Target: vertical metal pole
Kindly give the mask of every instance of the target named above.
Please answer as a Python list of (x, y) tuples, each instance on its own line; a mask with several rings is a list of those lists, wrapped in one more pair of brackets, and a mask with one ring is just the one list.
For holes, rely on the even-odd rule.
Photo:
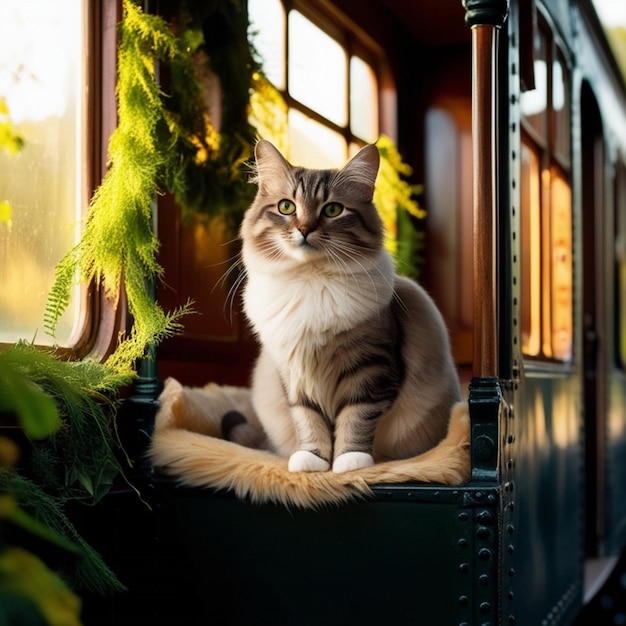
[(498, 31), (503, 24), (508, 11), (508, 0), (465, 0), (466, 22), (472, 29), (472, 104), (473, 175), (474, 271), (474, 330), (473, 375), (477, 377), (493, 377), (498, 375), (497, 344), (496, 240), (497, 178), (497, 51)]
[(497, 155), (498, 147), (497, 124), (498, 31), (504, 23), (508, 12), (508, 0), (462, 0), (466, 13), (466, 22), (472, 32), (472, 101), (473, 179), (474, 309), (473, 378), (470, 385), (469, 404), (471, 427), (472, 480), (477, 481), (496, 481), (498, 474), (499, 415), (502, 397), (498, 376), (497, 270), (496, 266), (497, 250), (496, 230), (497, 218)]
[(496, 136), (495, 119), (496, 115), (495, 96), (497, 30), (491, 26), (479, 25), (472, 28), (472, 45), (473, 67), (472, 85), (473, 101), (472, 119), (473, 161), (474, 292), (473, 376), (478, 377), (492, 377), (498, 374), (497, 345), (496, 258), (495, 224), (496, 220), (496, 160), (495, 156)]

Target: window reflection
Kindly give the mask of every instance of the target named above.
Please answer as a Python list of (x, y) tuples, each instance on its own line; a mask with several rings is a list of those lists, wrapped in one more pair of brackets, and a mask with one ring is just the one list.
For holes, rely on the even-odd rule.
[(539, 31), (536, 38), (535, 45), (535, 57), (534, 66), (535, 82), (535, 89), (522, 93), (520, 103), (522, 114), (526, 121), (535, 132), (538, 138), (546, 137), (547, 129), (548, 83), (548, 67), (547, 60), (548, 48), (546, 35), (543, 31)]
[[(16, 155), (0, 150), (0, 202), (10, 209), (10, 220), (0, 220), (0, 342), (12, 342), (21, 338), (44, 344), (53, 342), (41, 331), (48, 292), (53, 282), (55, 266), (62, 256), (76, 244), (82, 210), (87, 200), (82, 170), (84, 161), (83, 129), (84, 47), (83, 3), (79, 0), (2, 0), (0, 7), (0, 97), (5, 99), (12, 119), (24, 141), (24, 148)], [(58, 325), (56, 343), (69, 346), (80, 321), (80, 300), (78, 291)]]
[(615, 182), (615, 265), (615, 306), (618, 343), (616, 347), (617, 358), (616, 363), (619, 367), (626, 368), (626, 165), (620, 161), (617, 167)]
[(304, 2), (286, 2), (282, 0), (248, 0), (250, 34), (267, 78), (284, 96), (288, 106), (288, 146), (285, 151), (292, 162), (311, 167), (339, 167), (365, 143), (374, 143), (380, 134), (379, 96), (380, 90), (379, 72), (375, 62), (381, 59), (357, 38), (353, 31), (335, 26), (331, 35), (315, 23), (313, 14), (304, 14), (296, 9), (306, 6)]
[(572, 355), (573, 327), (573, 316), (572, 299), (573, 295), (572, 272), (572, 233), (571, 190), (568, 182), (563, 175), (558, 172), (553, 172), (551, 192), (551, 243), (552, 255), (551, 260), (552, 286), (551, 290), (552, 304), (551, 309), (552, 313), (551, 344), (553, 357), (565, 361), (570, 359)]
[(332, 122), (342, 126), (347, 123), (347, 57), (343, 48), (332, 38), (297, 11), (293, 10), (289, 12), (289, 24), (288, 77), (290, 94), (301, 103), (318, 112)]
[(350, 121), (352, 132), (357, 136), (370, 143), (374, 143), (378, 138), (378, 88), (376, 76), (371, 66), (358, 56), (352, 56), (350, 63)]
[(536, 90), (527, 92), (523, 95), (521, 104), (523, 119), (520, 198), (521, 202), (521, 288), (522, 350), (528, 356), (567, 361), (572, 358), (573, 342), (573, 321), (572, 200), (569, 168), (570, 158), (570, 115), (568, 73), (562, 55), (546, 31), (541, 30), (537, 40), (535, 68)]
[(285, 89), (285, 61), (286, 57), (285, 44), (285, 24), (286, 20), (285, 13), (281, 0), (250, 0), (248, 4), (248, 11), (250, 26), (250, 32), (257, 52), (263, 60), (263, 69), (266, 77), (277, 89), (281, 90)]
[(569, 86), (566, 79), (567, 75), (563, 59), (559, 56), (553, 65), (553, 93), (552, 97), (555, 120), (555, 152), (565, 163), (569, 163), (570, 143), (570, 111), (568, 94)]
[(540, 186), (539, 165), (537, 156), (527, 145), (522, 144), (522, 184), (520, 192), (521, 197), (522, 233), (521, 241), (522, 251), (522, 347), (525, 354), (534, 356), (538, 355), (540, 350), (541, 298), (541, 258), (539, 242), (541, 229), (540, 216)]
[(288, 121), (290, 142), (290, 158), (292, 162), (305, 167), (325, 169), (331, 167), (341, 168), (347, 160), (347, 148), (345, 140), (342, 135), (313, 120), (295, 109), (290, 109), (288, 116)]

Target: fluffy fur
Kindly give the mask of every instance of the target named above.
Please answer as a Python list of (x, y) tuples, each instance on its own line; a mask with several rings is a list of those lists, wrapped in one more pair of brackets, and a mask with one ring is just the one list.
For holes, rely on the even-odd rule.
[(232, 490), (237, 496), (259, 503), (271, 502), (290, 507), (315, 508), (370, 496), (370, 485), (412, 482), (427, 482), (457, 486), (470, 479), (469, 423), (467, 403), (461, 402), (453, 407), (446, 437), (435, 447), (418, 457), (387, 462), (345, 473), (323, 472), (289, 472), (287, 460), (265, 450), (251, 449), (223, 439), (222, 415), (235, 411), (249, 419), (255, 419), (249, 389), (210, 384), (203, 388), (184, 387), (175, 379), (167, 379), (162, 393), (149, 455), (154, 464), (186, 486)]
[(288, 470), (315, 472), (330, 469), (339, 474), (384, 461), (416, 456), (438, 444), (445, 436), (452, 408), (462, 397), (443, 319), (425, 291), (412, 281), (395, 275), (393, 262), (383, 245), (383, 226), (371, 199), (380, 160), (376, 146), (365, 146), (342, 170), (311, 170), (290, 165), (270, 143), (261, 140), (256, 148), (258, 194), (245, 216), (241, 230), (246, 281), (243, 307), (260, 341), (261, 352), (253, 374), (252, 397), (254, 412), (248, 420), (266, 434), (271, 449), (278, 455), (289, 458)]

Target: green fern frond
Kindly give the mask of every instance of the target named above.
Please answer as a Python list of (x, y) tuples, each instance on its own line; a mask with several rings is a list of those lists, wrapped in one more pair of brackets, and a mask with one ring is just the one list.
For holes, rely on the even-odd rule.
[[(73, 498), (96, 502), (108, 492), (114, 477), (124, 473), (118, 459), (121, 446), (112, 427), (118, 403), (119, 388), (132, 382), (134, 373), (131, 367), (115, 367), (88, 359), (80, 362), (60, 360), (51, 352), (39, 351), (32, 345), (21, 342), (0, 353), (1, 361), (23, 379), (43, 392), (56, 403), (62, 426), (48, 437), (33, 446), (33, 473), (42, 485), (58, 492), (63, 499)], [(90, 487), (86, 488), (85, 479), (89, 475)]]
[(57, 323), (63, 313), (67, 308), (69, 304), (76, 279), (77, 249), (75, 248), (64, 255), (64, 256), (55, 268), (55, 281), (51, 290), (49, 293), (44, 313), (44, 330), (52, 337), (54, 337)]
[(76, 588), (103, 594), (126, 589), (111, 570), (107, 567), (99, 553), (89, 546), (80, 535), (64, 513), (62, 505), (59, 501), (48, 494), (35, 483), (19, 475), (15, 471), (0, 467), (0, 492), (12, 493), (23, 508), (29, 512), (39, 521), (62, 537), (79, 546), (80, 552), (78, 556), (69, 553), (64, 560), (65, 575), (71, 580)]

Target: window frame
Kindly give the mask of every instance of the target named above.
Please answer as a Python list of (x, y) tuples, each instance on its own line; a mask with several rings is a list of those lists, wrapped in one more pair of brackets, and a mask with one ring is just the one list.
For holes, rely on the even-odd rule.
[[(545, 45), (546, 76), (545, 80), (546, 96), (543, 124), (539, 125), (522, 111), (520, 127), (520, 149), (522, 162), (526, 150), (537, 160), (537, 175), (535, 216), (522, 213), (521, 232), (521, 348), (524, 359), (540, 362), (568, 365), (573, 361), (575, 337), (574, 326), (574, 294), (573, 239), (574, 233), (571, 108), (572, 104), (572, 85), (571, 62), (557, 34), (542, 17), (538, 16), (537, 33)], [(563, 207), (558, 206), (555, 190), (564, 181), (566, 192), (566, 200), (569, 211), (565, 221), (568, 232), (565, 237), (567, 252), (563, 259), (568, 278), (564, 286), (554, 282), (565, 274), (557, 266), (555, 242), (558, 234), (554, 221)], [(566, 349), (558, 350), (556, 306), (558, 291), (568, 289), (568, 303), (567, 320), (560, 316), (566, 332)], [(559, 117), (555, 109), (555, 67), (557, 63), (562, 70), (564, 106)], [(534, 199), (524, 197), (527, 179), (522, 168), (520, 189), (522, 211), (532, 210)]]
[[(117, 51), (117, 26), (122, 18), (122, 0), (93, 0), (84, 4), (85, 44), (85, 62), (81, 81), (86, 85), (83, 94), (83, 113), (82, 142), (86, 148), (78, 164), (82, 169), (82, 218), (86, 219), (90, 198), (103, 179), (108, 166), (108, 140), (117, 125), (116, 79)], [(114, 351), (119, 333), (127, 326), (128, 318), (123, 290), (117, 301), (113, 301), (105, 292), (104, 288), (93, 282), (80, 288), (80, 307), (77, 329), (67, 346), (51, 346), (60, 357), (72, 359), (91, 357), (103, 361)], [(35, 338), (34, 346), (49, 350), (49, 345), (39, 344)], [(2, 342), (0, 346), (9, 347), (11, 342)], [(15, 336), (15, 341), (28, 338)]]
[[(378, 98), (377, 109), (378, 135), (385, 134), (396, 140), (395, 98), (389, 96), (395, 93), (395, 87), (391, 72), (383, 50), (344, 15), (337, 10), (315, 1), (297, 0), (288, 1), (280, 0), (285, 15), (284, 44), (285, 57), (284, 62), (284, 88), (277, 87), (289, 110), (296, 111), (343, 137), (346, 144), (346, 154), (350, 156), (369, 142), (352, 131), (350, 103), (351, 59), (355, 55), (371, 67), (376, 77)], [(336, 123), (295, 98), (290, 91), (289, 78), (289, 41), (290, 37), (289, 14), (291, 10), (297, 11), (340, 45), (346, 53), (346, 125)]]

